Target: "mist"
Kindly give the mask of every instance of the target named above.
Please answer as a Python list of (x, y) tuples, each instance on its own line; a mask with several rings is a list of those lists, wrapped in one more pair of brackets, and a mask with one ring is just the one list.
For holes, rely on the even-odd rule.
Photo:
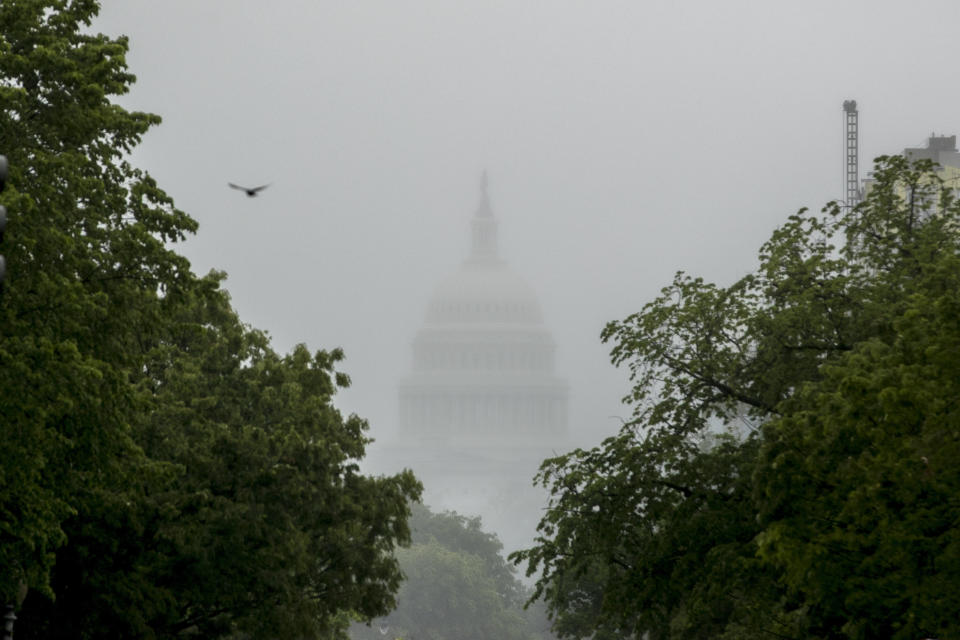
[[(758, 248), (778, 223), (801, 207), (817, 208), (843, 194), (843, 100), (856, 99), (860, 107), (862, 172), (873, 157), (920, 145), (931, 132), (951, 135), (960, 130), (960, 89), (950, 73), (960, 6), (948, 0), (911, 3), (873, 2), (532, 2), (487, 1), (379, 3), (106, 0), (94, 30), (130, 36), (129, 67), (139, 80), (121, 104), (164, 117), (132, 156), (201, 227), (181, 248), (198, 273), (224, 269), (232, 299), (243, 321), (269, 332), (278, 351), (302, 342), (313, 349), (343, 347), (353, 385), (336, 400), (341, 410), (370, 419), (370, 436), (385, 442), (397, 436), (397, 383), (411, 369), (411, 345), (436, 284), (456, 270), (469, 251), (469, 222), (478, 202), (480, 177), (486, 169), (503, 257), (537, 292), (546, 325), (557, 343), (555, 371), (569, 382), (569, 446), (590, 446), (613, 434), (632, 410), (620, 401), (629, 388), (627, 372), (614, 368), (599, 337), (604, 324), (639, 310), (680, 269), (724, 285), (753, 269)], [(253, 199), (226, 183), (270, 186)]]

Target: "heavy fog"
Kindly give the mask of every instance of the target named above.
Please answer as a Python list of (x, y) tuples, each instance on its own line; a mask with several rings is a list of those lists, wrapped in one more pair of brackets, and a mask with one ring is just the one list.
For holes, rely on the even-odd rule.
[[(182, 249), (199, 273), (218, 268), (230, 274), (226, 285), (244, 322), (268, 331), (279, 351), (305, 341), (312, 349), (343, 347), (353, 387), (339, 397), (337, 406), (370, 419), (372, 437), (390, 439), (397, 429), (397, 380), (410, 369), (411, 343), (435, 284), (456, 270), (469, 251), (469, 221), (478, 203), (481, 172), (486, 171), (504, 259), (537, 291), (547, 326), (557, 342), (556, 369), (570, 384), (570, 428), (574, 444), (590, 445), (615, 432), (630, 410), (619, 403), (628, 388), (627, 372), (612, 367), (599, 335), (605, 323), (640, 309), (680, 269), (726, 284), (753, 268), (759, 246), (789, 213), (843, 196), (843, 100), (856, 99), (860, 107), (861, 171), (878, 155), (922, 145), (927, 135), (960, 133), (960, 86), (955, 80), (956, 27), (960, 6), (955, 0), (808, 2), (661, 0), (603, 2), (495, 0), (352, 2), (213, 0), (106, 0), (94, 30), (130, 36), (129, 67), (139, 80), (121, 104), (164, 117), (132, 156), (201, 226)], [(228, 185), (271, 185), (252, 199)]]

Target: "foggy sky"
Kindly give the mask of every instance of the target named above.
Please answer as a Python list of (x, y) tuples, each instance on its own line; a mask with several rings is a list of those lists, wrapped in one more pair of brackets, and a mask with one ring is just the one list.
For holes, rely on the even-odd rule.
[[(95, 30), (132, 38), (128, 64), (139, 80), (121, 104), (164, 117), (133, 156), (134, 163), (152, 174), (180, 207), (200, 222), (199, 234), (181, 247), (200, 274), (216, 267), (230, 274), (226, 285), (244, 322), (268, 331), (281, 352), (302, 341), (313, 349), (343, 347), (354, 386), (337, 404), (370, 419), (374, 438), (396, 430), (396, 380), (410, 368), (410, 344), (434, 286), (468, 255), (468, 220), (477, 204), (480, 174), (487, 168), (504, 258), (538, 291), (547, 324), (558, 343), (557, 372), (571, 382), (571, 428), (582, 444), (593, 444), (616, 430), (628, 374), (613, 368), (598, 337), (604, 323), (638, 310), (680, 269), (726, 285), (754, 267), (758, 248), (775, 226), (802, 206), (817, 208), (842, 194), (842, 101), (856, 98), (860, 107), (862, 173), (874, 156), (922, 145), (929, 133), (960, 134), (960, 91), (954, 62), (960, 2), (943, 1), (744, 1), (389, 1), (106, 0)], [(273, 185), (255, 199), (228, 188), (226, 182)]]

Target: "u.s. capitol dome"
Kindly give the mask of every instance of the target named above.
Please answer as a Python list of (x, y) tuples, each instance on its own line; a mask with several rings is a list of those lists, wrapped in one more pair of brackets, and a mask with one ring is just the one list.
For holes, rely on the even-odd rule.
[(501, 259), (498, 252), (497, 221), (492, 212), (484, 180), (480, 203), (471, 221), (471, 252), (458, 271), (438, 284), (428, 304), (423, 323), (413, 340), (412, 372), (403, 378), (399, 386), (400, 437), (418, 439), (492, 447), (544, 444), (567, 432), (567, 383), (554, 374), (556, 345), (545, 325), (535, 291)]
[(415, 472), (425, 485), (425, 502), (433, 508), (450, 509), (468, 515), (481, 515), (487, 529), (497, 533), (509, 551), (531, 543), (546, 498), (543, 491), (532, 487), (532, 479), (543, 459), (566, 449), (568, 384), (554, 372), (556, 345), (545, 324), (535, 291), (499, 255), (497, 238), (498, 226), (491, 208), (484, 177), (479, 205), (470, 221), (470, 255), (451, 276), (440, 281), (429, 300), (420, 329), (413, 338), (411, 371), (399, 382), (399, 439), (390, 456)]

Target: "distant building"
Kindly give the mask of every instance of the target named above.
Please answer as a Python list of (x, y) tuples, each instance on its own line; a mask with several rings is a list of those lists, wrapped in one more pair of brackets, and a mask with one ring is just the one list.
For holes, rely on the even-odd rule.
[[(905, 148), (901, 154), (910, 161), (931, 160), (939, 165), (938, 174), (946, 186), (953, 189), (956, 195), (960, 195), (960, 152), (957, 148), (956, 143), (957, 136), (939, 136), (931, 134), (927, 141), (927, 147)], [(864, 193), (871, 191), (875, 182), (871, 174), (864, 182)], [(902, 193), (902, 194), (905, 198), (907, 193)]]
[(927, 146), (922, 148), (906, 148), (903, 153), (906, 158), (913, 161), (924, 159), (932, 160), (940, 165), (942, 169), (960, 169), (960, 154), (956, 146), (956, 135), (950, 136), (937, 136), (932, 134), (928, 139)]
[(554, 373), (555, 344), (544, 323), (535, 291), (500, 258), (498, 247), (498, 223), (491, 208), (484, 175), (479, 205), (471, 221), (471, 253), (456, 273), (439, 283), (428, 304), (423, 325), (412, 340), (412, 371), (399, 382), (399, 441), (390, 447), (391, 458), (413, 469), (425, 484), (425, 502), (434, 509), (452, 509), (466, 515), (481, 515), (487, 529), (496, 532), (509, 550), (531, 543), (545, 503), (545, 492), (532, 488), (532, 479), (544, 458), (566, 451), (568, 384)]
[(428, 305), (424, 324), (413, 340), (413, 371), (399, 383), (400, 437), (428, 443), (486, 448), (490, 446), (540, 444), (567, 433), (567, 384), (554, 375), (555, 344), (544, 324), (535, 291), (514, 273), (498, 255), (497, 226), (484, 185), (480, 204), (472, 220), (472, 252), (457, 273), (440, 283)]

